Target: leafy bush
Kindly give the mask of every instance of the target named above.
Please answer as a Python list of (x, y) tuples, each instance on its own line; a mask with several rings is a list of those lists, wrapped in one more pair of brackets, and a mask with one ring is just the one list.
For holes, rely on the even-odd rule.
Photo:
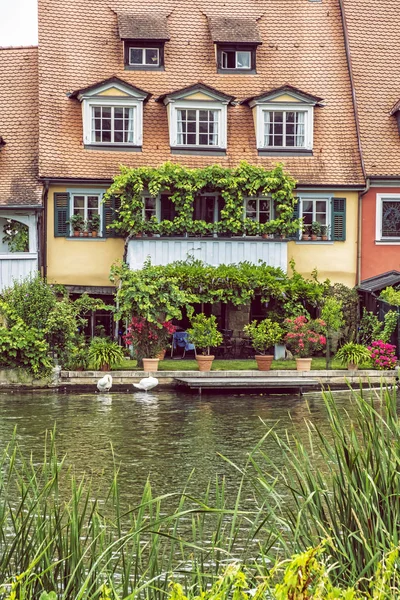
[(134, 347), (137, 360), (141, 362), (143, 358), (154, 358), (164, 349), (170, 341), (173, 334), (176, 330), (176, 326), (173, 325), (171, 321), (158, 322), (154, 323), (140, 317), (132, 317), (132, 318), (127, 330), (127, 334), (123, 338), (125, 343)]
[(392, 369), (396, 366), (397, 358), (395, 355), (396, 349), (394, 345), (389, 344), (379, 340), (374, 342), (367, 348), (370, 352), (372, 362), (374, 367), (379, 370)]
[(100, 369), (106, 366), (112, 368), (124, 359), (124, 354), (122, 348), (115, 342), (113, 342), (107, 338), (95, 338), (92, 339), (89, 349), (88, 357), (90, 363), (94, 369)]
[(398, 319), (398, 314), (394, 311), (389, 311), (385, 314), (383, 322), (379, 321), (378, 317), (371, 312), (367, 311), (364, 306), (362, 318), (360, 322), (359, 333), (360, 343), (367, 346), (376, 340), (381, 340), (384, 342), (388, 342), (397, 325)]
[(254, 321), (244, 327), (244, 332), (250, 337), (254, 349), (262, 354), (266, 354), (268, 350), (281, 341), (283, 336), (283, 331), (280, 325), (267, 318), (258, 323)]
[(9, 304), (20, 318), (29, 326), (40, 330), (45, 329), (49, 313), (55, 308), (57, 302), (56, 287), (48, 284), (38, 275), (35, 277), (29, 277), (21, 281), (15, 281), (12, 287), (5, 289), (2, 294), (3, 299)]
[(284, 338), (285, 342), (290, 350), (294, 354), (299, 357), (310, 357), (319, 350), (321, 350), (326, 343), (326, 338), (323, 334), (325, 326), (325, 322), (320, 319), (310, 320), (303, 316), (299, 316), (293, 319), (285, 319), (284, 324), (287, 332)]
[(392, 287), (388, 287), (381, 291), (379, 298), (392, 305), (396, 306), (400, 306), (400, 291), (396, 290)]
[(218, 331), (216, 318), (213, 314), (209, 317), (202, 313), (200, 313), (191, 318), (191, 327), (187, 330), (189, 337), (189, 341), (194, 344), (196, 348), (196, 352), (200, 351), (204, 355), (210, 355), (210, 347), (216, 348), (223, 342), (223, 335)]
[(336, 354), (336, 358), (340, 361), (342, 365), (347, 365), (351, 363), (357, 366), (365, 362), (369, 362), (371, 358), (371, 354), (370, 350), (361, 344), (357, 344), (353, 342), (348, 342), (342, 346)]

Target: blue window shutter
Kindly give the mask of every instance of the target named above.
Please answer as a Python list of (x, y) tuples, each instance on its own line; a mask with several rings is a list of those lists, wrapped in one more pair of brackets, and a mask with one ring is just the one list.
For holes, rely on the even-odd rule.
[(69, 214), (70, 194), (66, 192), (59, 192), (54, 194), (54, 237), (67, 237), (69, 234), (69, 226), (68, 222), (69, 218)]
[(120, 198), (116, 197), (110, 197), (112, 198), (107, 198), (103, 204), (103, 237), (116, 237), (121, 235), (113, 229), (108, 227), (115, 219), (121, 203)]
[(344, 241), (346, 238), (346, 198), (332, 198), (332, 207), (331, 230), (331, 239), (335, 241)]

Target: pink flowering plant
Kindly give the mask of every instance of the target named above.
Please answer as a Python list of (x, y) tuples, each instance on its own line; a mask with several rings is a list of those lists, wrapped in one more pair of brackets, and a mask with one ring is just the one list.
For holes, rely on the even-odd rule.
[(326, 338), (324, 334), (325, 322), (320, 319), (311, 320), (303, 316), (298, 317), (284, 320), (284, 324), (287, 331), (284, 340), (290, 351), (299, 358), (307, 358), (319, 351), (326, 345)]
[(373, 342), (368, 348), (370, 352), (373, 365), (376, 369), (381, 370), (388, 370), (393, 369), (396, 365), (397, 361), (397, 357), (395, 355), (396, 347), (391, 344), (379, 340)]
[(176, 330), (176, 326), (173, 325), (171, 321), (163, 321), (151, 322), (142, 317), (133, 316), (126, 334), (123, 338), (126, 345), (131, 345), (134, 347), (138, 361), (140, 361), (144, 358), (155, 358), (160, 351), (164, 349), (171, 340), (173, 334)]

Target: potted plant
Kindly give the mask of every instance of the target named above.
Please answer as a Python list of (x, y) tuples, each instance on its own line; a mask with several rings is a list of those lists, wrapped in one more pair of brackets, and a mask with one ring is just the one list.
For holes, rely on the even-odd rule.
[[(254, 349), (260, 353), (255, 355), (255, 359), (259, 370), (264, 371), (269, 371), (274, 358), (273, 349), (274, 345), (282, 339), (282, 329), (280, 325), (267, 318), (258, 323), (255, 320), (243, 328), (244, 332), (250, 339)], [(272, 353), (267, 352), (272, 349)]]
[(275, 228), (274, 224), (270, 222), (266, 222), (266, 223), (259, 224), (259, 233), (263, 239), (269, 239), (271, 238)]
[(83, 217), (79, 214), (75, 214), (68, 218), (70, 219), (66, 222), (71, 225), (73, 232), (75, 237), (79, 237), (81, 232), (84, 230), (85, 226), (85, 222)]
[(352, 370), (353, 371), (358, 369), (359, 365), (370, 360), (371, 356), (371, 353), (369, 349), (363, 345), (351, 342), (348, 342), (341, 347), (336, 354), (336, 358), (340, 361), (342, 365), (347, 365), (348, 370)]
[(112, 341), (108, 338), (98, 338), (93, 338), (89, 348), (88, 357), (90, 364), (97, 370), (108, 371), (123, 360), (124, 356), (123, 350), (117, 343)]
[(162, 351), (166, 349), (176, 328), (171, 321), (162, 321), (161, 319), (156, 322), (151, 322), (142, 317), (133, 316), (129, 325), (126, 334), (123, 338), (126, 345), (133, 347), (137, 360), (139, 365), (143, 365), (144, 370), (150, 372), (158, 370), (158, 365)]
[(191, 328), (188, 329), (189, 341), (195, 345), (196, 351), (196, 359), (199, 367), (199, 371), (210, 371), (215, 356), (210, 354), (210, 348), (219, 346), (223, 340), (222, 334), (218, 331), (216, 317), (213, 315), (207, 318), (205, 314), (201, 313), (191, 318)]
[(317, 221), (313, 221), (311, 225), (311, 239), (313, 240), (317, 240), (318, 236), (320, 236), (321, 232), (321, 224)]
[(328, 240), (329, 230), (329, 226), (325, 225), (321, 225), (321, 238), (323, 241), (327, 241)]
[(304, 225), (302, 235), (302, 240), (306, 241), (310, 239), (310, 230), (311, 226), (309, 225)]
[(152, 216), (145, 224), (145, 231), (147, 235), (151, 237), (151, 236), (158, 235), (160, 232), (160, 224), (156, 216)]
[(100, 227), (101, 219), (99, 214), (95, 212), (91, 217), (88, 222), (88, 227), (91, 233), (92, 238), (93, 237), (97, 237)]
[(311, 367), (313, 353), (323, 348), (326, 343), (326, 338), (323, 333), (325, 324), (321, 319), (311, 320), (304, 316), (298, 316), (297, 318), (285, 319), (284, 324), (287, 332), (284, 338), (286, 344), (289, 349), (296, 357), (296, 367), (298, 371), (309, 371)]

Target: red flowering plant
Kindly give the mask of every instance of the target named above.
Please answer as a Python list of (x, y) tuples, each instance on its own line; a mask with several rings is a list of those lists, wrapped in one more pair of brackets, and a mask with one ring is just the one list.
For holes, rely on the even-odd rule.
[(143, 358), (154, 358), (170, 343), (171, 337), (177, 328), (173, 325), (171, 321), (163, 321), (151, 322), (142, 317), (137, 317), (133, 316), (126, 333), (123, 337), (125, 344), (128, 346), (133, 345), (137, 359), (139, 364)]
[(325, 322), (320, 319), (310, 320), (303, 316), (298, 316), (297, 318), (285, 319), (284, 324), (287, 331), (284, 340), (290, 351), (299, 358), (306, 358), (310, 357), (326, 345), (326, 338), (324, 334)]
[(375, 368), (379, 370), (387, 370), (392, 369), (396, 366), (397, 358), (395, 355), (396, 346), (384, 342), (380, 340), (372, 342), (372, 343), (368, 348), (371, 354), (371, 359)]

